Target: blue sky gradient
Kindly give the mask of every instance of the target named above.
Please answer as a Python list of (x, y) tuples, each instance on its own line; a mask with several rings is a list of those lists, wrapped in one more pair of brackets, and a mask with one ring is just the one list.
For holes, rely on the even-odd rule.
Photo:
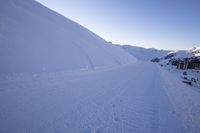
[(37, 1), (50, 8), (65, 16), (70, 19), (80, 24), (89, 29), (103, 38), (108, 41), (118, 44), (128, 44), (150, 48), (154, 47), (160, 49), (185, 49), (196, 46), (200, 46), (200, 0), (37, 0)]

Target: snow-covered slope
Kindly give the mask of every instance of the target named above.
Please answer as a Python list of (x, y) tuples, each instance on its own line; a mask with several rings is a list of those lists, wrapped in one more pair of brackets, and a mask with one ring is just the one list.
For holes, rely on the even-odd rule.
[(181, 82), (182, 80), (183, 82), (198, 88), (200, 87), (199, 77), (200, 79), (199, 71), (200, 73), (198, 64), (200, 64), (200, 48), (196, 47), (194, 47), (187, 50), (182, 50), (172, 51), (165, 55), (165, 56), (153, 59), (152, 61), (155, 62), (159, 63), (160, 65), (164, 67), (176, 76), (180, 78)]
[(165, 50), (159, 50), (152, 48), (149, 49), (145, 48), (139, 47), (128, 45), (120, 45), (121, 49), (122, 48), (129, 53), (137, 58), (137, 59), (142, 60), (149, 61), (155, 58), (157, 58), (161, 57), (165, 55), (169, 52), (171, 51)]
[[(132, 64), (136, 59), (118, 47), (109, 44), (91, 32), (79, 25), (63, 17), (35, 2), (30, 0), (0, 0), (0, 133), (87, 133), (175, 133), (196, 133), (200, 131), (200, 101), (200, 97), (199, 93), (182, 83), (167, 71), (152, 62), (142, 62), (138, 61)], [(8, 73), (15, 72), (34, 72), (37, 71), (52, 71), (50, 72), (33, 73), (1, 74), (4, 72)], [(93, 71), (72, 71), (70, 70), (91, 69), (89, 70), (100, 68), (98, 67), (112, 67), (107, 69), (100, 69)], [(126, 64), (119, 67), (113, 67), (121, 64)], [(69, 70), (67, 71), (56, 71), (58, 70)]]
[(69, 70), (91, 69), (114, 66), (124, 64), (131, 62), (135, 60), (135, 58), (116, 46), (109, 44), (104, 40), (80, 25), (56, 13), (36, 2), (32, 0), (1, 0), (0, 3), (0, 73), (26, 72), (45, 71)]
[(57, 72), (48, 74), (28, 75), (6, 77), (0, 79), (0, 132), (3, 133), (198, 133), (200, 130), (199, 122), (200, 124), (200, 95), (189, 86), (182, 83), (167, 71), (155, 64), (154, 62), (138, 62), (109, 70), (83, 71), (87, 73), (70, 74), (63, 72)]
[(187, 50), (182, 50), (172, 51), (167, 54), (168, 55), (174, 55), (172, 56), (170, 57), (176, 59), (176, 58), (179, 59), (177, 58), (181, 59), (194, 57), (198, 57), (200, 54), (200, 48), (196, 47), (192, 47), (194, 48), (191, 48)]
[(191, 48), (187, 50), (182, 50), (172, 51), (163, 56), (157, 58), (160, 60), (158, 62), (163, 65), (164, 65), (164, 66), (168, 64), (169, 66), (170, 64), (170, 62), (173, 61), (182, 60), (190, 58), (199, 58), (200, 56), (200, 48), (196, 47), (192, 47), (194, 48)]

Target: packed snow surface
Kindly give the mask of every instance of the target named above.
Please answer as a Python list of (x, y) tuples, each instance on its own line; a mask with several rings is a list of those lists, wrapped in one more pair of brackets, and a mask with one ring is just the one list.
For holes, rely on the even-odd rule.
[(1, 76), (0, 85), (0, 133), (53, 133), (57, 132), (62, 133), (123, 133), (197, 133), (200, 129), (200, 116), (200, 94), (192, 89), (188, 86), (182, 83), (167, 71), (155, 64), (148, 62), (139, 62), (110, 69), (93, 71), (63, 72), (32, 74), (21, 74)]
[(135, 58), (116, 46), (110, 44), (101, 38), (85, 28), (74, 22), (56, 13), (36, 2), (32, 0), (0, 0), (0, 73), (10, 73), (54, 71), (67, 70), (69, 71), (82, 69), (87, 70), (96, 69), (121, 65), (133, 62)]

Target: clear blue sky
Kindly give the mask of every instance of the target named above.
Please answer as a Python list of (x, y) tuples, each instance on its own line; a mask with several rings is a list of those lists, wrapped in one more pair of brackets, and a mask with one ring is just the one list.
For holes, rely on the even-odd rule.
[(56, 11), (70, 19), (76, 22), (89, 29), (103, 38), (108, 41), (119, 44), (128, 44), (150, 48), (151, 47), (162, 49), (184, 49), (189, 48), (195, 46), (200, 46), (200, 0), (36, 0), (44, 5)]

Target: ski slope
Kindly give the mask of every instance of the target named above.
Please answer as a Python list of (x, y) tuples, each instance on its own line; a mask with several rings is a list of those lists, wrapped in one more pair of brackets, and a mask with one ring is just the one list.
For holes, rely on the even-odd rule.
[(138, 62), (124, 66), (104, 70), (71, 72), (72, 73), (61, 72), (19, 75), (13, 75), (1, 77), (0, 84), (0, 132), (3, 133), (63, 133), (69, 132), (70, 133), (137, 133), (196, 133), (200, 130), (199, 122), (200, 124), (200, 94), (195, 91), (188, 86), (182, 83), (168, 72), (161, 68), (157, 65), (149, 62)]

